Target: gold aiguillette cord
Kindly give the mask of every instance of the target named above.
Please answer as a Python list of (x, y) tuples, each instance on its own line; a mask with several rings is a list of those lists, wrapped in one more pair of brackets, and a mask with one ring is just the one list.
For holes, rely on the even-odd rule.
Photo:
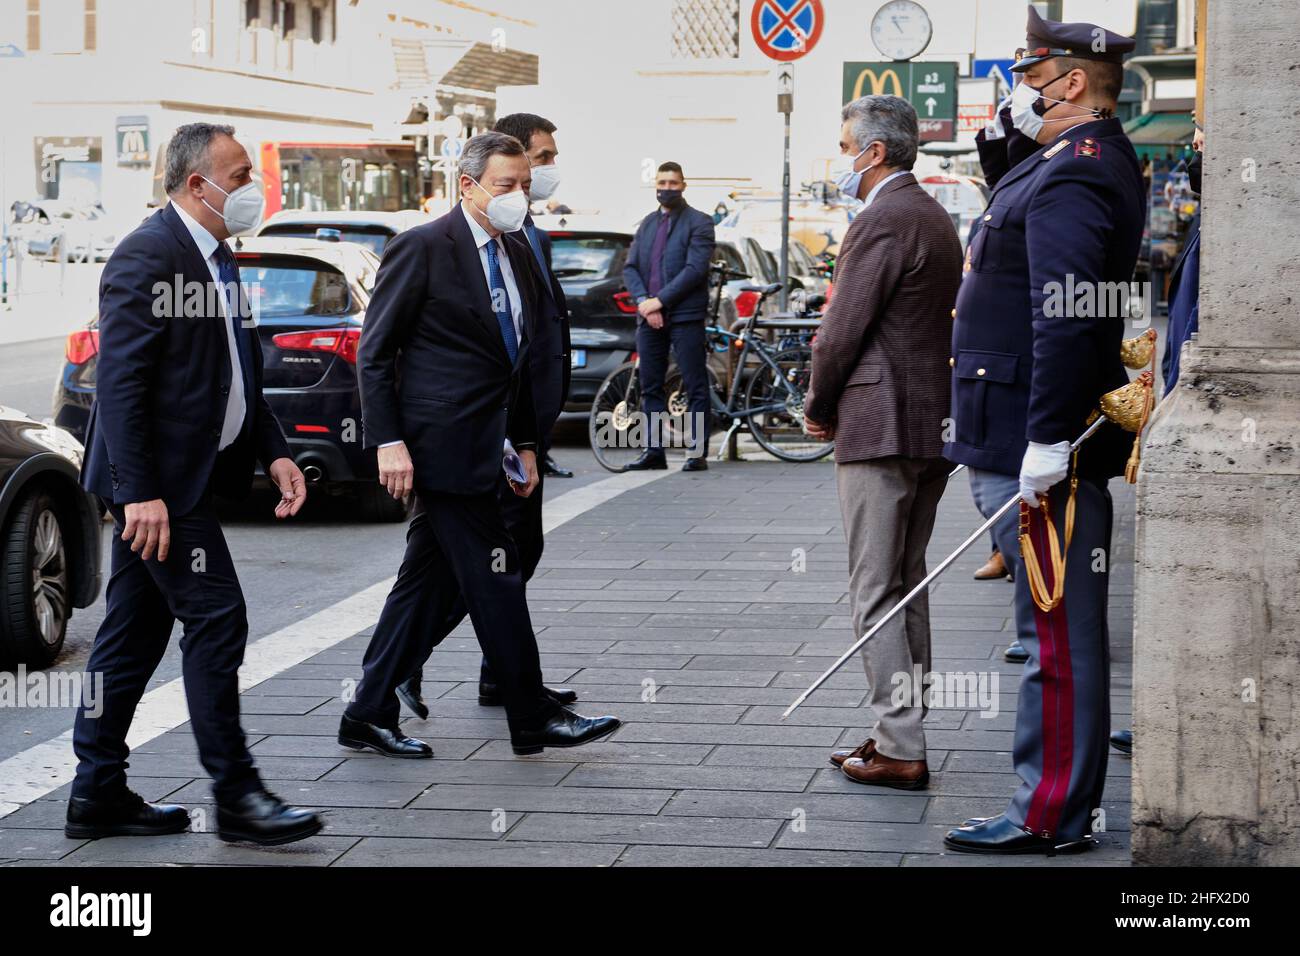
[(1051, 517), (1048, 494), (1041, 495), (1039, 505), (1046, 528), (1048, 556), (1051, 563), (1053, 582), (1050, 595), (1030, 532), (1031, 508), (1022, 498), (1020, 505), (1019, 539), (1028, 582), (1032, 598), (1039, 609), (1046, 613), (1055, 609), (1063, 599), (1065, 591), (1066, 560), (1071, 543), (1074, 529), (1078, 481), (1077, 472), (1078, 448), (1072, 456), (1072, 472), (1065, 521), (1065, 547), (1063, 552), (1059, 545), (1059, 538)]

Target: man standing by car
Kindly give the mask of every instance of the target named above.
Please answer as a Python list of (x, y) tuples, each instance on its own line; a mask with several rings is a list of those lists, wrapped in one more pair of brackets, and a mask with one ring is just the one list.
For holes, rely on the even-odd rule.
[[(317, 814), (288, 807), (262, 787), (240, 725), (238, 675), (248, 631), (245, 602), (213, 505), (213, 494), (236, 498), (247, 493), (258, 460), (282, 492), (274, 513), (281, 519), (297, 514), (306, 498), (305, 483), (262, 391), (261, 354), (239, 283), (238, 267), (225, 239), (257, 228), (263, 211), (259, 184), (251, 179), (251, 162), (229, 126), (195, 123), (179, 128), (167, 148), (165, 187), (172, 201), (122, 241), (104, 269), (100, 290), (100, 348), (96, 397), (88, 426), (83, 484), (102, 498), (116, 521), (105, 615), (86, 668), (105, 677), (102, 714), (95, 718), (83, 705), (77, 713), (73, 743), (79, 762), (67, 814), (66, 834), (73, 838), (174, 833), (185, 829), (190, 821), (184, 807), (150, 805), (126, 787), (127, 736), (136, 707), (166, 648), (175, 620), (183, 622), (182, 665), (191, 722), (201, 762), (214, 780), (219, 837), (272, 845), (303, 839), (323, 828)], [(202, 315), (182, 314), (168, 314), (177, 282), (206, 289)]]
[[(549, 456), (552, 432), (568, 392), (570, 374), (568, 309), (564, 294), (551, 269), (551, 242), (545, 231), (537, 230), (528, 214), (521, 231), (527, 242), (539, 271), (539, 312), (529, 347), (529, 373), (537, 421), (538, 453), (545, 465), (539, 469), (537, 488), (527, 497), (516, 495), (502, 479), (499, 495), (507, 527), (519, 551), (523, 582), (530, 581), (543, 553), (542, 500), (546, 477), (572, 477), (572, 473), (558, 468)], [(557, 187), (555, 125), (539, 115), (520, 113), (500, 118), (493, 130), (516, 138), (523, 144), (531, 167), (532, 181), (528, 191), (530, 200), (550, 199)], [(429, 712), (421, 692), (423, 658), (416, 672), (396, 689), (400, 700), (418, 716), (426, 719)], [(502, 702), (495, 678), (485, 656), (481, 664), (479, 702), (485, 706), (500, 706)], [(440, 643), (463, 620), (468, 610), (462, 598), (437, 628), (434, 644)], [(548, 687), (545, 692), (558, 704), (567, 705), (578, 700), (575, 691)]]
[(659, 422), (667, 409), (665, 393), (669, 348), (675, 357), (689, 395), (691, 450), (683, 471), (707, 470), (710, 406), (706, 362), (705, 328), (708, 304), (708, 271), (715, 244), (714, 223), (710, 216), (689, 206), (684, 199), (686, 184), (681, 165), (666, 161), (657, 169), (656, 188), (659, 209), (641, 221), (628, 254), (623, 276), (625, 285), (638, 305), (637, 347), (643, 406), (649, 417), (647, 450), (626, 470), (650, 470), (667, 468)]
[[(919, 185), (911, 172), (919, 149), (916, 110), (901, 97), (876, 95), (854, 100), (842, 110), (841, 152), (852, 157), (837, 181), (842, 193), (863, 204), (842, 241), (836, 269), (835, 293), (814, 342), (811, 385), (806, 403), (805, 427), (812, 437), (835, 441), (836, 478), (848, 545), (853, 627), (860, 636), (926, 576), (925, 553), (951, 465), (942, 456), (944, 423), (949, 404), (948, 355), (952, 307), (961, 279), (961, 246), (950, 217)], [(899, 701), (895, 676), (930, 672), (931, 646), (928, 606), (924, 593), (868, 642), (862, 653), (877, 725), (857, 749), (836, 752), (830, 759), (854, 782), (903, 789), (923, 789), (929, 780), (923, 724), (925, 687), (915, 687)]]
[(408, 531), (406, 553), (364, 658), (364, 677), (340, 722), (339, 744), (395, 757), (428, 758), (434, 754), (425, 742), (401, 734), (396, 689), (428, 656), (439, 635), (437, 627), (463, 600), (499, 689), (516, 754), (532, 754), (546, 747), (575, 747), (609, 735), (620, 725), (614, 717), (590, 719), (576, 715), (546, 694), (526, 597), (519, 553), (503, 517), (500, 496), (504, 447), (513, 444), (524, 472), (511, 481), (512, 492), (525, 498), (536, 491), (538, 426), (530, 380), (529, 346), (538, 312), (540, 275), (527, 244), (516, 236), (526, 216), (531, 171), (522, 144), (513, 137), (491, 131), (468, 139), (460, 162), (460, 204), (438, 220), (400, 234), (385, 250), (360, 342), (358, 364), (366, 447), (377, 447), (380, 480), (396, 499), (415, 492), (420, 506)]

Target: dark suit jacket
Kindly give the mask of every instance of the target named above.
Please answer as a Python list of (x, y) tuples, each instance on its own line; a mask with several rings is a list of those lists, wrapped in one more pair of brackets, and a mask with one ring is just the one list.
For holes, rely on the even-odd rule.
[(415, 486), (422, 491), (474, 494), (496, 490), (502, 471), (502, 447), (507, 434), (518, 449), (537, 446), (538, 433), (530, 380), (530, 346), (538, 308), (537, 270), (526, 241), (518, 234), (503, 237), (523, 303), (522, 333), (515, 363), (510, 362), (469, 225), (459, 205), (434, 222), (400, 233), (385, 249), (359, 342), (358, 361), (365, 448), (399, 440), (405, 441), (413, 461)]
[[(961, 284), (953, 332), (953, 431), (944, 453), (955, 462), (1008, 475), (1018, 475), (1028, 441), (1049, 444), (1074, 440), (1082, 433), (1102, 394), (1129, 382), (1119, 354), (1125, 328), (1125, 301), (1112, 301), (1112, 291), (1131, 282), (1145, 221), (1146, 191), (1135, 152), (1118, 118), (1081, 123), (1009, 170), (995, 187), (979, 233), (968, 249), (970, 270)], [(1105, 478), (1122, 473), (1133, 438), (1109, 423), (1080, 448), (1079, 471), (1084, 477)]]
[[(257, 459), (266, 467), (275, 459), (292, 456), (280, 426), (262, 393), (262, 355), (255, 328), (240, 328), (238, 334), (248, 336), (253, 367), (243, 369), (247, 412), (242, 435), (218, 456), (218, 446), (231, 384), (231, 368), (225, 323), (210, 272), (184, 223), (169, 204), (145, 221), (119, 244), (105, 266), (100, 283), (99, 329), (100, 335), (96, 395), (87, 430), (83, 485), (104, 499), (122, 505), (161, 498), (175, 516), (191, 511), (208, 487), (225, 497), (240, 497), (249, 491)], [(199, 316), (176, 313), (175, 283), (200, 285), (204, 308)]]
[[(709, 305), (708, 268), (714, 252), (715, 240), (714, 224), (712, 217), (683, 203), (670, 216), (670, 229), (663, 255), (661, 275), (664, 283), (659, 295), (667, 322), (697, 321), (706, 319)], [(623, 275), (625, 286), (638, 304), (650, 296), (651, 257), (660, 211), (656, 210), (639, 223), (629, 251)], [(638, 316), (638, 323), (645, 320)]]
[[(530, 347), (530, 372), (534, 404), (538, 422), (539, 447), (542, 452), (549, 450), (551, 433), (566, 400), (571, 377), (570, 332), (567, 303), (563, 290), (551, 271), (551, 239), (544, 230), (536, 229), (536, 234), (543, 253), (546, 268), (541, 268), (532, 252), (525, 231), (518, 234), (529, 248), (531, 265), (538, 267), (536, 278), (540, 289), (539, 312)], [(531, 215), (526, 222), (525, 229), (532, 224)]]
[(944, 419), (949, 413), (948, 349), (952, 323), (951, 312), (961, 279), (962, 249), (949, 214), (918, 185), (911, 172), (886, 183), (870, 206), (854, 217), (837, 256), (834, 294), (814, 340), (812, 379), (806, 407), (813, 421), (836, 424), (835, 461), (860, 461), (895, 455), (916, 458), (942, 457)]

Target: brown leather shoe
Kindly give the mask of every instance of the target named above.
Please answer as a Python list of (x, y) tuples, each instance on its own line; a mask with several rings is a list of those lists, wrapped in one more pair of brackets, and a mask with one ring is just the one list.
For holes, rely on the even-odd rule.
[(975, 572), (973, 576), (977, 580), (996, 580), (1008, 577), (1009, 573), (1008, 568), (1000, 551), (994, 551), (985, 564)]
[(851, 750), (841, 750), (833, 752), (830, 757), (831, 763), (837, 766), (842, 766), (847, 759), (854, 758), (869, 760), (876, 752), (874, 739), (868, 738), (858, 748)]
[(849, 758), (840, 766), (843, 773), (855, 782), (906, 790), (918, 790), (927, 788), (929, 780), (928, 767), (925, 760), (897, 760), (876, 751), (870, 759)]

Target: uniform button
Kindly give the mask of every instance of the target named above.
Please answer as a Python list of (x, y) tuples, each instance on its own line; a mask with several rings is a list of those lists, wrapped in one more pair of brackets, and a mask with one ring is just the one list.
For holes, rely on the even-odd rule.
[(950, 356), (949, 362), (949, 366), (951, 367), (955, 367), (955, 358), (951, 357)]
[(951, 310), (951, 316), (954, 320), (957, 316), (957, 311), (955, 308)]
[(984, 376), (986, 373), (986, 369), (980, 367), (977, 371), (977, 375), (980, 376)]
[(992, 217), (991, 214), (986, 214), (984, 218), (984, 221), (990, 221)]

